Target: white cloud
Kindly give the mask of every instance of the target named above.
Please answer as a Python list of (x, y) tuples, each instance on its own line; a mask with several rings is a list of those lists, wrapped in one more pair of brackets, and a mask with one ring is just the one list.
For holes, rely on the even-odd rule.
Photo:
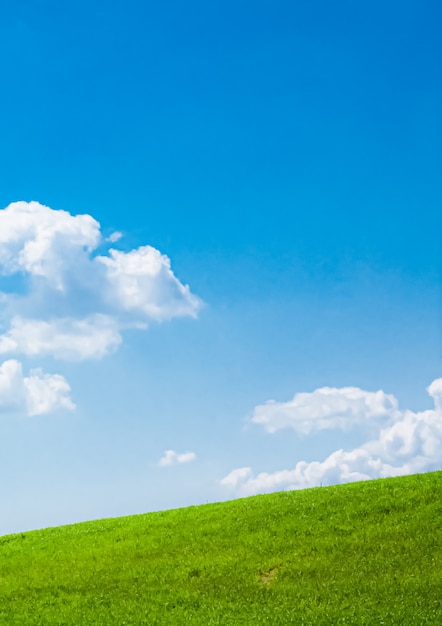
[(47, 321), (27, 319), (16, 317), (12, 319), (9, 331), (0, 337), (0, 353), (14, 352), (24, 354), (28, 356), (45, 355), (51, 355), (58, 359), (71, 360), (79, 360), (91, 358), (101, 358), (117, 347), (121, 342), (121, 338), (114, 320), (108, 316), (96, 314), (84, 319), (59, 318)]
[(435, 380), (431, 383), (427, 389), (427, 391), (434, 401), (435, 405), (438, 410), (442, 411), (442, 378), (440, 378)]
[(107, 241), (111, 243), (114, 243), (120, 240), (122, 237), (123, 236), (121, 232), (117, 231), (114, 231), (107, 239)]
[(158, 463), (160, 467), (164, 467), (173, 465), (186, 463), (194, 461), (196, 458), (196, 454), (193, 452), (178, 453), (172, 450), (166, 450), (163, 455), (160, 459)]
[(191, 316), (195, 317), (200, 305), (199, 299), (191, 294), (189, 287), (180, 283), (171, 270), (169, 258), (150, 246), (143, 246), (127, 253), (111, 249), (108, 256), (98, 256), (95, 261), (101, 262), (106, 268), (107, 286), (107, 298), (112, 305), (127, 311), (138, 311), (148, 318), (160, 321), (166, 319), (179, 316)]
[(251, 467), (241, 467), (233, 470), (226, 476), (220, 481), (222, 485), (233, 488), (236, 488), (245, 484), (248, 484), (253, 477), (253, 473)]
[(282, 470), (270, 473), (263, 472), (255, 475), (250, 467), (234, 470), (221, 480), (221, 484), (234, 490), (243, 495), (250, 495), (281, 490), (301, 489), (309, 487), (364, 480), (409, 473), (409, 467), (396, 468), (382, 462), (379, 458), (375, 458), (362, 448), (358, 448), (349, 452), (339, 450), (333, 453), (322, 462), (316, 461), (310, 463), (303, 461), (298, 462), (293, 470)]
[(100, 358), (115, 349), (121, 341), (121, 331), (126, 327), (145, 329), (150, 321), (162, 321), (184, 316), (196, 317), (202, 302), (174, 276), (168, 257), (149, 245), (126, 252), (111, 249), (104, 253), (101, 248), (108, 242), (116, 243), (122, 235), (115, 231), (106, 241), (102, 236), (99, 223), (89, 215), (72, 215), (68, 212), (55, 210), (35, 202), (17, 202), (0, 211), (0, 274), (22, 277), (22, 289), (0, 294), (1, 307), (0, 318), (4, 333), (0, 335), (0, 353), (23, 354), (30, 356), (49, 355), (62, 359)]
[(63, 376), (46, 374), (39, 369), (31, 370), (29, 377), (23, 375), (22, 365), (19, 361), (11, 359), (0, 364), (0, 413), (20, 412), (29, 416), (41, 415), (60, 410), (73, 410), (75, 406), (70, 396), (70, 387), (66, 380)]
[(258, 405), (255, 409), (252, 419), (254, 423), (263, 425), (266, 430), (271, 433), (284, 428), (291, 428), (302, 434), (307, 435), (313, 432), (326, 429), (339, 429), (346, 430), (359, 426), (368, 426), (372, 421), (379, 422), (387, 417), (394, 418), (397, 414), (397, 401), (393, 396), (382, 391), (370, 392), (354, 387), (336, 388), (324, 387), (316, 390), (311, 393), (297, 393), (290, 402), (276, 402), (272, 400), (263, 405)]
[(60, 290), (64, 288), (64, 275), (80, 256), (86, 255), (96, 248), (100, 241), (100, 228), (98, 222), (89, 215), (81, 215), (73, 216), (65, 211), (55, 211), (36, 202), (14, 202), (0, 212), (0, 263), (3, 273), (25, 272), (33, 275), (43, 277), (54, 287)]
[[(222, 485), (240, 495), (244, 495), (288, 489), (298, 489), (326, 484), (332, 484), (436, 470), (442, 468), (442, 378), (433, 381), (427, 391), (434, 400), (435, 408), (420, 412), (398, 411), (396, 398), (388, 395), (391, 409), (384, 413), (384, 424), (379, 425), (377, 436), (359, 447), (348, 451), (338, 450), (329, 455), (325, 460), (312, 462), (300, 461), (291, 469), (268, 473), (263, 472), (255, 475), (250, 467), (237, 468), (221, 480)], [(313, 394), (298, 394), (312, 398), (315, 407), (317, 399)], [(355, 411), (355, 419), (358, 424), (361, 417), (360, 411)], [(366, 408), (370, 418), (373, 408), (369, 403)], [(347, 423), (341, 424), (338, 420), (335, 426), (347, 428)]]

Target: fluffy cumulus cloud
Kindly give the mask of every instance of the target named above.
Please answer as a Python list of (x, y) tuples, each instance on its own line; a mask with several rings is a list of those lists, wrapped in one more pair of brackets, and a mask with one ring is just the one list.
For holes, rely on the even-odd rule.
[(142, 246), (136, 249), (125, 251), (108, 247), (121, 239), (121, 233), (116, 232), (107, 238), (103, 237), (99, 224), (91, 215), (73, 215), (65, 211), (52, 209), (35, 202), (14, 202), (0, 212), (0, 276), (8, 277), (9, 290), (0, 291), (2, 310), (0, 317), (0, 354), (23, 354), (28, 356), (49, 355), (59, 359), (74, 360), (104, 357), (121, 343), (121, 331), (128, 327), (145, 328), (151, 320), (157, 322), (185, 316), (196, 317), (202, 303), (173, 273), (169, 258), (150, 246)]
[[(364, 419), (364, 406), (368, 422), (375, 419), (378, 426), (376, 435), (364, 444), (352, 450), (337, 450), (321, 461), (298, 461), (294, 468), (270, 473), (263, 472), (255, 474), (249, 466), (235, 469), (222, 479), (221, 484), (236, 494), (244, 495), (288, 489), (294, 489), (415, 473), (440, 469), (442, 465), (442, 378), (432, 382), (427, 391), (434, 401), (434, 409), (418, 412), (406, 410), (400, 411), (395, 398), (382, 392), (371, 393), (355, 388), (348, 388), (328, 390), (320, 389), (310, 394), (298, 394), (293, 401), (297, 408), (281, 404), (286, 410), (279, 414), (270, 412), (265, 419), (255, 419), (256, 415), (264, 417), (266, 413), (259, 410), (269, 406), (273, 407), (276, 403), (263, 405), (255, 410), (253, 421), (262, 424), (270, 433), (279, 428), (292, 428), (304, 434), (323, 428), (349, 429), (353, 423), (360, 424)], [(314, 424), (311, 428), (304, 424), (309, 415)], [(342, 416), (336, 406), (341, 402)], [(297, 409), (302, 401), (302, 413)], [(319, 401), (321, 397), (324, 403), (322, 407)]]
[(97, 247), (100, 241), (100, 228), (98, 222), (89, 215), (73, 216), (65, 211), (55, 211), (36, 202), (14, 202), (0, 212), (0, 265), (3, 273), (12, 274), (19, 272), (42, 277), (56, 289), (61, 290), (65, 287), (65, 278), (70, 266)]
[(170, 259), (151, 246), (144, 246), (126, 253), (111, 249), (108, 256), (99, 256), (94, 260), (105, 267), (106, 286), (105, 295), (109, 303), (114, 310), (133, 311), (138, 312), (142, 318), (151, 319), (159, 321), (179, 316), (195, 316), (199, 307), (199, 301), (190, 291), (189, 287), (180, 283), (171, 270)]
[(196, 454), (193, 452), (178, 453), (173, 450), (166, 450), (163, 455), (160, 459), (158, 463), (160, 467), (165, 467), (180, 464), (192, 462), (196, 459)]
[(70, 386), (62, 375), (51, 375), (43, 373), (40, 369), (31, 370), (29, 376), (24, 376), (21, 363), (13, 358), (0, 364), (0, 413), (7, 414), (19, 413), (31, 416), (40, 415), (62, 410), (73, 410), (75, 406), (70, 396)]
[(252, 422), (263, 425), (266, 430), (271, 433), (284, 428), (291, 428), (301, 434), (307, 435), (316, 431), (336, 428), (345, 430), (381, 421), (388, 417), (393, 417), (397, 412), (397, 401), (393, 396), (382, 391), (370, 392), (354, 387), (336, 388), (324, 387), (309, 393), (297, 393), (290, 402), (276, 402), (272, 400), (255, 408)]

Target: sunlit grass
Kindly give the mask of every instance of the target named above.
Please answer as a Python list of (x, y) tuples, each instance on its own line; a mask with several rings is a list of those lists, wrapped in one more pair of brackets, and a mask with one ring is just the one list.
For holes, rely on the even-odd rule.
[(84, 625), (199, 624), (306, 624), (442, 625), (442, 472), (421, 475), (253, 497), (235, 501), (123, 518), (103, 520), (64, 527), (0, 537), (0, 623), (10, 625)]

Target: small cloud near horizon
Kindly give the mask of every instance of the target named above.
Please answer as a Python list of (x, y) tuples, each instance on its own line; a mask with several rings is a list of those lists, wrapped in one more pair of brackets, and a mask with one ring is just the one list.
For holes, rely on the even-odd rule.
[(159, 467), (165, 467), (179, 464), (188, 463), (196, 460), (196, 454), (193, 452), (178, 453), (173, 450), (166, 450), (163, 455), (160, 459), (158, 463)]

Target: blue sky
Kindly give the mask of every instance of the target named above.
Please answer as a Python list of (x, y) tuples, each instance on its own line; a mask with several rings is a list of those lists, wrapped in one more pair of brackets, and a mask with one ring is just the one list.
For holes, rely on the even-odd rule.
[(435, 469), (442, 467), (441, 210), (442, 83), (439, 3), (419, 0), (363, 3), (312, 1), (119, 2), (18, 1), (0, 5), (0, 307), (0, 405), (1, 533), (231, 498), (248, 494)]

